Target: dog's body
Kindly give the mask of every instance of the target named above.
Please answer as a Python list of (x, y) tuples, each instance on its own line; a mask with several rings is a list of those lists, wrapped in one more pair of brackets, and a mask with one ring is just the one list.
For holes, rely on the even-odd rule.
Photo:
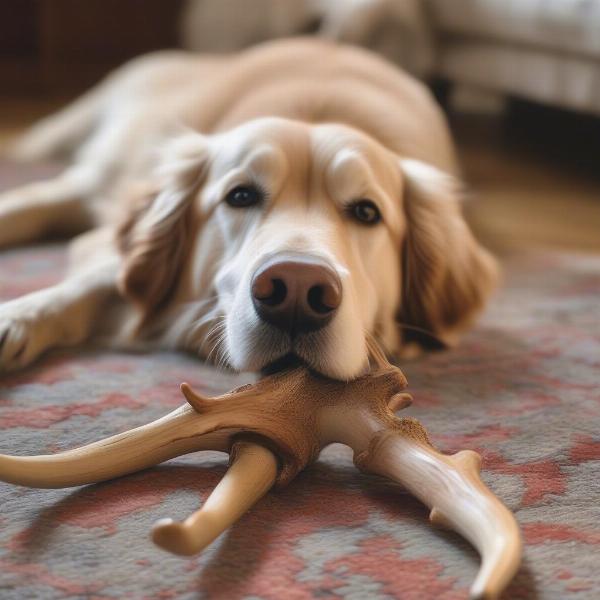
[(232, 57), (207, 57), (174, 52), (148, 56), (128, 64), (68, 108), (36, 125), (15, 148), (16, 157), (33, 160), (65, 151), (72, 153), (72, 163), (59, 178), (0, 194), (0, 247), (34, 240), (48, 233), (93, 230), (73, 242), (73, 270), (66, 280), (55, 287), (0, 305), (0, 370), (24, 366), (52, 346), (77, 344), (95, 334), (118, 346), (181, 347), (215, 357), (239, 369), (260, 370), (292, 353), (319, 371), (340, 378), (354, 377), (366, 366), (365, 333), (374, 333), (390, 352), (403, 352), (414, 339), (452, 343), (483, 303), (494, 281), (494, 261), (476, 243), (462, 219), (453, 177), (458, 169), (443, 117), (423, 86), (378, 58), (360, 50), (315, 41), (295, 40), (266, 44)]

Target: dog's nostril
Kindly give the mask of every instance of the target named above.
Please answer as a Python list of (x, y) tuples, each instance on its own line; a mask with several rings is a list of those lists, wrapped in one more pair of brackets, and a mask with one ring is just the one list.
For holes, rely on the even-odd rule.
[(272, 282), (273, 291), (269, 297), (262, 301), (266, 303), (275, 306), (281, 304), (286, 299), (287, 293), (287, 288), (283, 280), (279, 279), (273, 279)]
[(307, 300), (310, 307), (313, 311), (319, 314), (326, 314), (336, 309), (339, 305), (339, 295), (335, 289), (331, 286), (315, 285), (309, 289), (307, 296)]
[(265, 278), (255, 284), (253, 291), (254, 297), (262, 303), (271, 306), (276, 306), (284, 302), (287, 295), (287, 288), (282, 279), (269, 279)]

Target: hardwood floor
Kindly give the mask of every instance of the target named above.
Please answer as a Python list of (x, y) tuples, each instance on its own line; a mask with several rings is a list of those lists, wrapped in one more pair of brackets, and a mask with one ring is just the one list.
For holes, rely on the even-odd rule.
[(0, 98), (0, 149), (20, 134), (25, 128), (36, 120), (57, 110), (66, 104), (70, 98), (40, 99), (15, 97), (5, 98)]
[(465, 209), (470, 222), (481, 239), (497, 251), (508, 251), (526, 247), (548, 247), (590, 252), (600, 252), (600, 150), (593, 147), (600, 144), (600, 131), (594, 144), (582, 144), (559, 128), (555, 138), (552, 134), (552, 125), (537, 139), (532, 139), (527, 125), (523, 128), (507, 119), (463, 118), (452, 119), (453, 128), (470, 193)]
[[(584, 119), (583, 123), (552, 114), (544, 116), (544, 109), (538, 109), (542, 114), (541, 122), (536, 122), (537, 112), (524, 118), (452, 117), (451, 122), (464, 170), (468, 193), (465, 211), (479, 238), (497, 252), (504, 253), (527, 247), (547, 247), (588, 252), (600, 252), (600, 147), (600, 120)], [(0, 99), (0, 146), (8, 142), (34, 120), (57, 109), (65, 100)], [(587, 133), (594, 137), (593, 143), (582, 143)]]

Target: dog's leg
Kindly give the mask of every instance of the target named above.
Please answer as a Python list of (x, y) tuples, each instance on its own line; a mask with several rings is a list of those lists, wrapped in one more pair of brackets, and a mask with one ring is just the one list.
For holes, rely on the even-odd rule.
[(26, 366), (36, 359), (43, 352), (53, 347), (75, 345), (82, 342), (91, 335), (95, 328), (99, 312), (116, 294), (116, 283), (118, 263), (115, 259), (108, 259), (93, 264), (83, 272), (74, 274), (55, 286), (35, 292), (0, 305), (0, 372), (12, 370)]
[(73, 167), (54, 179), (28, 184), (19, 188), (0, 193), (0, 248), (12, 245), (34, 241), (52, 233), (65, 234), (73, 234), (89, 228), (94, 224), (93, 213), (90, 209), (88, 199), (95, 186), (94, 178), (88, 169), (83, 167)]

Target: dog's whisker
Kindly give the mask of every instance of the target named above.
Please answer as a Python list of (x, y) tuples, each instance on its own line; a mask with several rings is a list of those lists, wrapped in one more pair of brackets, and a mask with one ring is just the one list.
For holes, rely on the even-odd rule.
[(207, 312), (207, 313), (203, 315), (193, 322), (192, 322), (191, 326), (196, 330), (202, 327), (207, 323), (213, 320), (219, 316), (216, 313), (217, 308), (216, 306), (211, 310)]
[(219, 368), (224, 368), (227, 366), (228, 362), (228, 355), (225, 346), (222, 344), (220, 344), (219, 350), (216, 363)]
[[(221, 326), (220, 331), (213, 331), (211, 336), (217, 336), (207, 356), (207, 361), (210, 361), (214, 356), (214, 361), (217, 366), (226, 366), (226, 359), (228, 360), (229, 356), (226, 347), (224, 343), (226, 334), (225, 329)], [(217, 323), (213, 329), (214, 330), (221, 324)], [(224, 317), (222, 321), (224, 325)]]
[(218, 339), (220, 331), (213, 326), (209, 332), (208, 333), (208, 334), (203, 336), (203, 344), (207, 345), (208, 347), (210, 344), (211, 349)]
[[(218, 313), (218, 307), (215, 306), (213, 309), (191, 324), (191, 335), (197, 335), (208, 325), (213, 321), (219, 322), (219, 319), (224, 318), (223, 316)], [(207, 337), (212, 333), (212, 326), (208, 333), (205, 337)]]
[(226, 321), (224, 316), (219, 316), (217, 321), (208, 332), (206, 335), (206, 339), (209, 340), (214, 336), (219, 336), (217, 335), (223, 334), (226, 327)]
[(210, 351), (207, 357), (207, 361), (213, 359), (217, 363), (219, 362), (219, 358), (221, 355), (224, 345), (225, 335), (218, 334), (215, 338)]
[[(203, 355), (203, 349), (210, 340), (210, 338), (219, 327), (221, 322), (225, 317), (219, 313), (219, 306), (213, 306), (212, 309), (193, 322), (188, 327), (188, 331), (186, 335), (187, 347), (193, 349), (200, 354)], [(206, 327), (210, 327), (208, 333), (205, 332)]]

